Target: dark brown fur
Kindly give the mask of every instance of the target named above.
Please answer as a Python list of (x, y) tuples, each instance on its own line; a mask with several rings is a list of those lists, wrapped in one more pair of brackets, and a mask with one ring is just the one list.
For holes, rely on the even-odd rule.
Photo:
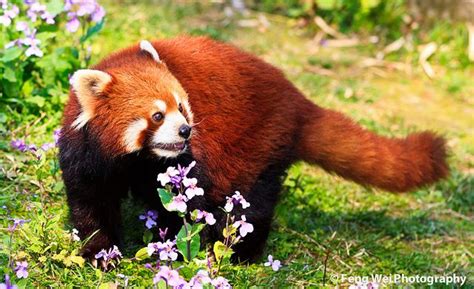
[[(407, 191), (435, 182), (448, 174), (445, 143), (441, 137), (429, 132), (413, 134), (404, 139), (395, 139), (378, 136), (364, 129), (340, 113), (322, 108), (312, 103), (286, 79), (281, 71), (257, 58), (230, 45), (203, 38), (180, 37), (176, 39), (157, 41), (153, 44), (165, 64), (162, 68), (135, 46), (111, 55), (94, 67), (109, 73), (115, 79), (106, 89), (101, 113), (78, 131), (72, 129), (71, 124), (79, 114), (80, 108), (73, 91), (65, 111), (63, 134), (60, 141), (61, 166), (63, 170), (73, 222), (84, 237), (98, 229), (99, 233), (84, 250), (86, 254), (118, 243), (120, 218), (118, 210), (119, 200), (130, 187), (144, 197), (150, 206), (158, 208), (163, 215), (161, 226), (173, 226), (173, 216), (163, 211), (156, 196), (156, 175), (172, 163), (196, 160), (198, 164), (192, 174), (197, 176), (206, 191), (205, 198), (191, 206), (204, 208), (217, 216), (219, 223), (206, 233), (206, 238), (213, 241), (219, 237), (224, 221), (219, 209), (227, 196), (238, 190), (250, 201), (251, 207), (243, 212), (256, 229), (238, 248), (237, 255), (243, 259), (254, 259), (261, 251), (265, 242), (285, 171), (294, 161), (303, 160), (319, 165), (327, 170), (364, 185), (369, 185), (396, 192)], [(165, 93), (167, 84), (158, 77), (167, 71), (174, 75), (187, 93), (194, 116), (195, 134), (191, 140), (191, 153), (171, 162), (155, 159), (145, 152), (123, 155), (117, 145), (117, 136), (122, 130), (122, 122), (134, 114), (140, 114), (140, 104), (143, 99)]]

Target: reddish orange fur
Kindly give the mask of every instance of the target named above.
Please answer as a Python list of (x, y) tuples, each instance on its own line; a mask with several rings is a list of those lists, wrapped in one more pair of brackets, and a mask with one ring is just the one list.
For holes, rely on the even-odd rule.
[[(115, 138), (116, 132), (125, 129), (123, 121), (148, 110), (143, 99), (157, 97), (172, 97), (169, 93), (172, 82), (156, 81), (156, 68), (165, 71), (167, 67), (188, 94), (191, 108), (194, 113), (195, 135), (191, 141), (194, 159), (206, 169), (206, 173), (213, 185), (209, 193), (217, 203), (237, 189), (246, 194), (254, 184), (259, 174), (275, 161), (288, 159), (289, 163), (301, 159), (320, 165), (327, 170), (362, 184), (371, 185), (391, 191), (406, 191), (435, 181), (447, 175), (448, 169), (445, 159), (446, 151), (443, 139), (428, 132), (410, 135), (405, 139), (392, 139), (378, 136), (364, 129), (340, 113), (320, 108), (308, 100), (286, 79), (281, 71), (251, 55), (241, 51), (234, 47), (205, 38), (180, 37), (170, 40), (157, 41), (153, 44), (165, 64), (160, 64), (141, 56), (137, 45), (109, 56), (93, 68), (109, 72), (113, 77), (113, 82), (106, 88), (107, 100), (98, 106), (97, 115), (112, 109), (114, 117), (93, 119), (91, 127), (100, 128), (104, 152), (111, 154), (121, 154)], [(65, 112), (65, 127), (69, 126), (81, 111), (73, 93)]]

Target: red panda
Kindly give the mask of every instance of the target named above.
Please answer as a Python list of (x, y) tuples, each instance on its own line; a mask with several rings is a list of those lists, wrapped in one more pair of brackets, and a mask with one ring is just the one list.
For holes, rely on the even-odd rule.
[(192, 172), (206, 191), (205, 197), (191, 205), (215, 213), (217, 224), (204, 233), (206, 240), (218, 240), (223, 225), (222, 214), (218, 207), (223, 205), (226, 197), (238, 190), (252, 204), (245, 212), (246, 218), (255, 228), (236, 249), (237, 260), (255, 260), (262, 251), (268, 234), (274, 209), (287, 168), (296, 161), (301, 160), (320, 166), (326, 170), (363, 185), (368, 185), (395, 192), (404, 192), (429, 184), (447, 176), (446, 149), (444, 139), (430, 132), (415, 133), (400, 139), (379, 136), (363, 128), (341, 113), (320, 107), (309, 100), (287, 80), (280, 70), (252, 55), (233, 46), (202, 37), (181, 37), (173, 39), (150, 42), (145, 41), (110, 55), (92, 68), (78, 71), (71, 77), (71, 89), (68, 103), (65, 108), (62, 134), (60, 140), (60, 161), (73, 223), (83, 238), (98, 231), (81, 252), (86, 256), (91, 256), (99, 250), (120, 243), (120, 200), (129, 190), (145, 199), (146, 204), (160, 210), (160, 227), (170, 227), (169, 236), (173, 237), (179, 225), (176, 217), (162, 208), (156, 192), (158, 185), (156, 176), (170, 164), (178, 163), (185, 164), (195, 160), (197, 164)]

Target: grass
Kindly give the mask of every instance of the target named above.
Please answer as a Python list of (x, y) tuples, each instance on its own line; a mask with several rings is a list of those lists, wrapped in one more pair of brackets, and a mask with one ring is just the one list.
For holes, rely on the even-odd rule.
[[(474, 132), (473, 117), (474, 71), (471, 65), (462, 70), (446, 65), (435, 65), (436, 78), (428, 79), (409, 53), (400, 52), (393, 60), (406, 64), (407, 69), (399, 70), (383, 67), (361, 67), (361, 61), (373, 56), (374, 47), (330, 48), (316, 49), (309, 31), (296, 27), (295, 21), (281, 16), (266, 15), (271, 25), (265, 30), (238, 27), (236, 19), (227, 22), (219, 9), (195, 4), (172, 6), (146, 2), (135, 3), (123, 1), (118, 4), (111, 1), (105, 3), (108, 16), (105, 28), (94, 42), (94, 62), (116, 49), (125, 47), (142, 39), (169, 37), (184, 33), (205, 34), (234, 44), (259, 56), (282, 69), (301, 91), (318, 104), (345, 112), (368, 128), (386, 136), (402, 136), (414, 130), (434, 130), (447, 136), (451, 150), (450, 162), (453, 172), (451, 178), (436, 185), (408, 194), (397, 195), (358, 186), (304, 163), (298, 163), (291, 167), (276, 212), (266, 252), (283, 261), (284, 267), (278, 272), (269, 271), (260, 264), (233, 266), (226, 269), (225, 275), (236, 288), (329, 287), (348, 284), (330, 276), (366, 276), (372, 274), (440, 275), (456, 273), (470, 278), (463, 288), (474, 288), (472, 277), (474, 253)], [(118, 273), (129, 276), (131, 285), (139, 287), (148, 284), (153, 275), (139, 263), (125, 260), (114, 272), (102, 273), (87, 264), (83, 266), (65, 265), (64, 260), (41, 259), (46, 253), (76, 246), (68, 243), (64, 229), (70, 229), (64, 191), (53, 152), (39, 163), (6, 148), (0, 152), (0, 208), (2, 249), (0, 255), (0, 274), (7, 269), (10, 238), (7, 229), (9, 216), (32, 220), (23, 226), (25, 232), (16, 234), (12, 243), (16, 255), (29, 254), (30, 277), (17, 283), (26, 287), (95, 287), (115, 281), (124, 284)], [(50, 140), (51, 129), (59, 125), (59, 118), (44, 117), (35, 124), (20, 124), (11, 131), (7, 138), (27, 136), (28, 141), (39, 143)], [(124, 254), (133, 256), (142, 232), (135, 230), (140, 207), (125, 205), (127, 246)], [(329, 74), (314, 73), (322, 68), (329, 70)], [(437, 284), (431, 288), (452, 288)]]

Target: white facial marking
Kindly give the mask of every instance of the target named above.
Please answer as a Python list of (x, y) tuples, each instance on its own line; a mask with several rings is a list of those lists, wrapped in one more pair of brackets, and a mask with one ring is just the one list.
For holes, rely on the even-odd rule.
[[(182, 114), (177, 111), (170, 113), (166, 114), (163, 124), (159, 128), (153, 135), (152, 142), (156, 144), (170, 144), (181, 143), (186, 140), (179, 135), (179, 129), (182, 125), (186, 125), (188, 124), (186, 120)], [(180, 152), (165, 150), (166, 149), (155, 148), (154, 151), (157, 154), (164, 157), (176, 157)]]
[(161, 60), (157, 51), (156, 50), (149, 41), (145, 40), (142, 40), (140, 43), (140, 49), (145, 51), (149, 53), (153, 58), (156, 62), (161, 63)]
[(175, 92), (172, 92), (173, 95), (178, 106), (181, 102), (181, 101), (178, 93), (174, 91)]
[(146, 129), (148, 125), (146, 120), (142, 118), (132, 122), (127, 128), (123, 137), (123, 141), (126, 148), (127, 152), (133, 152), (138, 150), (141, 149), (142, 145), (138, 141), (141, 133)]
[(188, 118), (191, 125), (193, 122), (193, 114), (191, 110), (190, 106), (187, 100), (181, 100), (178, 93), (174, 91), (173, 93), (172, 93), (176, 101), (176, 102), (178, 106), (181, 102), (182, 105), (185, 109), (187, 113)]
[(165, 111), (166, 113), (167, 106), (165, 102), (161, 100), (156, 100), (155, 102), (155, 106), (157, 107), (159, 111), (164, 113)]

